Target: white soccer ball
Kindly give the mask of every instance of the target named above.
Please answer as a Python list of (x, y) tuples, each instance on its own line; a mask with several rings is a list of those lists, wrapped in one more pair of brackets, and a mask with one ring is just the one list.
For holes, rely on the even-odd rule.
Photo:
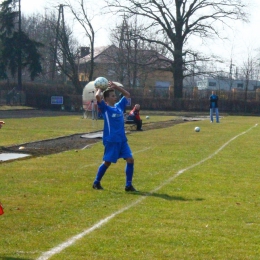
[(146, 119), (149, 119), (151, 117), (147, 116), (146, 115)]
[(196, 126), (198, 127), (195, 127), (194, 131), (196, 132), (200, 132), (200, 127)]
[(106, 78), (102, 77), (99, 77), (95, 79), (94, 84), (95, 88), (98, 88), (102, 90), (103, 91), (108, 88), (108, 80)]

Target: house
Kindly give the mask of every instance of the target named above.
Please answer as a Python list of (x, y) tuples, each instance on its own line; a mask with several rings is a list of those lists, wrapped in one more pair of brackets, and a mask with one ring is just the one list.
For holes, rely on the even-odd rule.
[(260, 81), (254, 80), (248, 80), (250, 81), (234, 79), (226, 78), (216, 79), (218, 78), (205, 78), (205, 79), (198, 81), (197, 80), (197, 84), (198, 90), (222, 90), (229, 91), (233, 89), (242, 90), (249, 90), (253, 91), (259, 88), (260, 88)]
[[(168, 91), (170, 86), (173, 85), (173, 74), (170, 70), (172, 61), (164, 56), (155, 51), (149, 50), (129, 50), (117, 48), (114, 44), (109, 46), (97, 47), (94, 51), (94, 72), (93, 79), (100, 76), (105, 77), (110, 80), (120, 82), (125, 86), (130, 86), (146, 88), (164, 89)], [(89, 75), (90, 54), (89, 54), (79, 59), (79, 77), (80, 81), (89, 81), (88, 75)]]

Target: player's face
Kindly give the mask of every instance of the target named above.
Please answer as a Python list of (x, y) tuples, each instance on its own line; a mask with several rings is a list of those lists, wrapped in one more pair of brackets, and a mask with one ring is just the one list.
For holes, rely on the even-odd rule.
[(110, 105), (114, 105), (115, 104), (117, 100), (117, 96), (116, 96), (115, 92), (109, 92), (109, 96), (106, 98), (106, 102)]

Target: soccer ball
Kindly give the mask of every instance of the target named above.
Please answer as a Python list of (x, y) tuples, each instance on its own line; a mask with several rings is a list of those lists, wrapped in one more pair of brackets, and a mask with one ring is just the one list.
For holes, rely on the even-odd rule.
[(146, 119), (149, 119), (149, 116), (146, 116)]
[(102, 77), (99, 77), (95, 79), (94, 84), (95, 88), (98, 88), (102, 90), (103, 91), (108, 88), (108, 80), (106, 78)]
[(200, 132), (200, 127), (195, 127), (194, 131), (196, 132)]

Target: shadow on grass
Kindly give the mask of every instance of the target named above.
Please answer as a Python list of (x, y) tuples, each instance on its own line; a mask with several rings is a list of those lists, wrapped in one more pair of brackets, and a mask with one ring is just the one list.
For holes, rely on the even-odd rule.
[(202, 201), (205, 199), (201, 198), (189, 199), (179, 196), (171, 196), (167, 194), (156, 193), (146, 192), (142, 192), (138, 191), (140, 192), (133, 192), (128, 194), (134, 195), (145, 196), (150, 197), (148, 196), (152, 197), (156, 197), (161, 198), (166, 200), (175, 201)]

